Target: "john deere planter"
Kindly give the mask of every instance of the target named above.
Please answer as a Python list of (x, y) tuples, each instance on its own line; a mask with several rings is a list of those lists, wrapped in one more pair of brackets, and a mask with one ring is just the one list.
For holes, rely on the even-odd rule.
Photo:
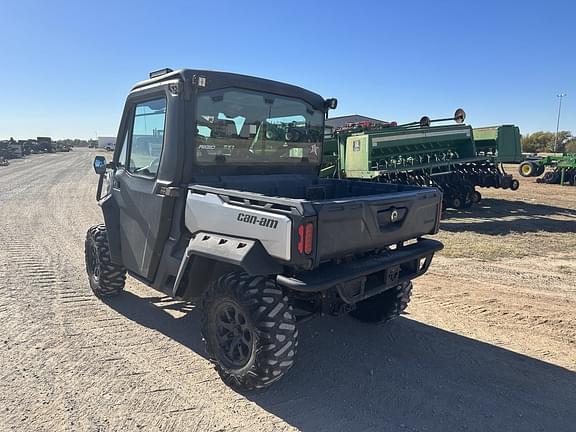
[[(459, 108), (453, 117), (433, 120), (425, 116), (419, 121), (401, 125), (364, 123), (350, 124), (325, 137), (323, 175), (328, 176), (427, 186), (436, 186), (444, 192), (444, 208), (466, 208), (482, 199), (476, 187), (490, 187), (517, 190), (519, 182), (503, 170), (502, 163), (511, 161), (521, 153), (518, 128), (514, 126), (500, 126), (479, 134), (487, 138), (478, 148), (474, 140), (475, 130), (464, 124), (465, 112)], [(445, 122), (453, 119), (457, 124), (431, 126), (437, 122)]]

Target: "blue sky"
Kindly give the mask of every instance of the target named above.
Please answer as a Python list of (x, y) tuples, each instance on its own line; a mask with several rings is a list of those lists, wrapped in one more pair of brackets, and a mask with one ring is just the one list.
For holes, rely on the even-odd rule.
[(358, 113), (387, 120), (412, 121), (423, 116), (449, 116), (461, 106), (468, 114), (467, 122), (475, 126), (515, 122), (523, 132), (555, 129), (558, 104), (556, 94), (562, 91), (568, 94), (563, 103), (561, 129), (576, 130), (576, 2), (528, 2), (484, 1), (470, 2), (406, 1), (402, 2), (236, 1), (109, 2), (1, 0), (0, 54), (0, 140), (13, 136), (18, 139), (45, 135), (57, 138), (83, 138), (116, 134), (125, 96), (134, 82), (146, 78), (149, 71), (165, 67), (191, 67), (231, 71), (285, 81), (339, 99), (339, 109), (331, 115)]

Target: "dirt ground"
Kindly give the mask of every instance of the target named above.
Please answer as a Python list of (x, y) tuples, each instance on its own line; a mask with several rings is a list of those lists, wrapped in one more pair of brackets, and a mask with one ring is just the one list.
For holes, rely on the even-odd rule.
[(416, 281), (414, 297), (406, 316), (384, 327), (365, 325), (348, 318), (326, 318), (303, 323), (297, 364), (283, 381), (263, 392), (240, 394), (224, 386), (205, 357), (198, 328), (198, 312), (194, 306), (166, 298), (130, 279), (124, 296), (104, 302), (91, 295), (84, 269), (83, 241), (87, 227), (102, 220), (94, 198), (97, 179), (90, 166), (95, 152), (78, 149), (68, 154), (35, 155), (0, 168), (0, 430), (29, 431), (154, 431), (286, 431), (576, 431), (576, 188), (536, 184), (533, 179), (521, 179), (520, 191), (481, 190), (486, 200), (473, 210), (448, 214), (439, 237), (446, 245), (426, 276)]

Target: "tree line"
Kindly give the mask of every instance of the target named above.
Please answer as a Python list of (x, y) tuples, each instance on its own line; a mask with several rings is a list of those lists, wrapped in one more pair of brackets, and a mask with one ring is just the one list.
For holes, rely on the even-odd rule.
[(557, 146), (556, 143), (556, 132), (551, 132), (539, 131), (531, 134), (522, 135), (521, 141), (523, 152), (532, 153), (548, 152), (571, 153), (576, 153), (576, 136), (572, 136), (571, 131), (559, 131), (558, 134)]
[(59, 140), (53, 140), (55, 143), (60, 144), (76, 147), (82, 147), (97, 146), (98, 142), (97, 140), (93, 139), (83, 140), (85, 139), (63, 139)]

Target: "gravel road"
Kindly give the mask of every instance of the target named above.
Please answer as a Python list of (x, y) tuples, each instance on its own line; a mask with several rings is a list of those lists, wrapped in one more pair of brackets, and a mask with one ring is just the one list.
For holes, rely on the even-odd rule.
[[(94, 198), (97, 179), (90, 166), (96, 152), (79, 149), (69, 153), (33, 155), (0, 169), (0, 430), (22, 431), (154, 431), (287, 431), (576, 431), (576, 273), (574, 249), (566, 252), (553, 247), (545, 256), (531, 256), (451, 258), (449, 249), (433, 263), (430, 274), (415, 283), (416, 294), (406, 316), (384, 327), (364, 325), (347, 318), (320, 318), (302, 325), (299, 356), (295, 366), (284, 380), (265, 392), (240, 394), (224, 386), (204, 355), (198, 327), (199, 314), (193, 305), (171, 300), (130, 279), (124, 296), (104, 302), (91, 295), (84, 269), (83, 242), (87, 227), (103, 219)], [(449, 219), (442, 237), (450, 245), (470, 240), (468, 233), (489, 245), (508, 242), (508, 236), (497, 236), (470, 228), (477, 215)], [(544, 189), (549, 185), (536, 185), (543, 190), (556, 191), (574, 206), (557, 220), (566, 228), (554, 234), (576, 237), (576, 190)], [(546, 243), (549, 232), (536, 231), (530, 242)]]

